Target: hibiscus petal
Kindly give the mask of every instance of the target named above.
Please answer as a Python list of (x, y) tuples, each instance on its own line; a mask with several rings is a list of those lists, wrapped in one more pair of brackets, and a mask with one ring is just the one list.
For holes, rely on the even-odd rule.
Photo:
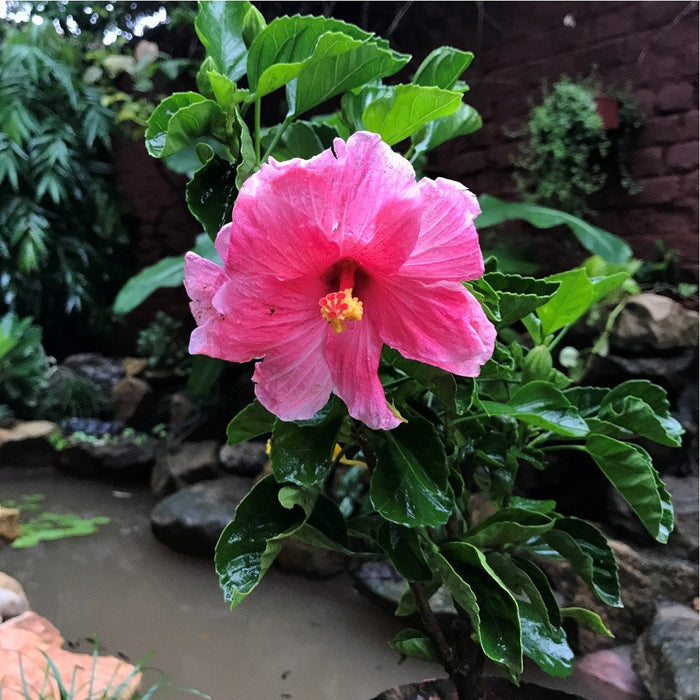
[(420, 233), (413, 251), (401, 269), (401, 273), (421, 280), (448, 280), (459, 281), (476, 279), (483, 274), (484, 265), (474, 221), (480, 210), (476, 197), (460, 183), (438, 177), (437, 181), (422, 179), (419, 183), (423, 204), (422, 222)]
[(212, 305), (212, 300), (217, 291), (229, 278), (217, 264), (194, 253), (189, 252), (185, 255), (184, 274), (184, 285), (191, 300), (190, 309), (197, 324), (203, 323), (216, 314)]
[(382, 347), (382, 342), (377, 336), (371, 324), (364, 320), (357, 322), (352, 322), (347, 325), (346, 330), (339, 334), (329, 333), (326, 348), (326, 356), (334, 384), (334, 391), (345, 403), (350, 415), (373, 429), (392, 429), (401, 422), (388, 406), (383, 388), (377, 374)]
[(327, 402), (333, 386), (331, 375), (324, 356), (325, 339), (328, 332), (327, 327), (309, 324), (296, 327), (295, 333), (286, 335), (283, 342), (268, 351), (264, 359), (256, 365), (252, 380), (256, 383), (255, 394), (263, 406), (283, 420), (288, 421), (308, 419), (314, 416)]
[(496, 331), (485, 315), (479, 303), (462, 285), (451, 282), (424, 284), (406, 277), (396, 276), (392, 278), (372, 279), (365, 293), (364, 313), (380, 331), (382, 340), (406, 357), (433, 365), (462, 376), (478, 376), (481, 367), (493, 354)]
[(395, 271), (409, 256), (418, 237), (422, 200), (414, 172), (408, 161), (392, 151), (375, 133), (359, 132), (350, 137), (346, 143), (337, 138), (334, 147), (307, 161), (296, 159), (279, 163), (272, 161), (247, 180), (238, 196), (233, 213), (234, 229), (226, 269), (271, 274), (281, 279), (319, 272), (341, 258), (353, 258), (371, 272), (386, 270)]

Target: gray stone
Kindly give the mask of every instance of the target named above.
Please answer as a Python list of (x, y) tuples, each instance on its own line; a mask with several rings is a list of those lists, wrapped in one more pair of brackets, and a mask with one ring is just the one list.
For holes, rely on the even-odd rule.
[(583, 626), (578, 627), (578, 651), (586, 653), (618, 644), (630, 643), (636, 640), (653, 618), (657, 603), (666, 599), (684, 604), (691, 604), (698, 591), (698, 564), (667, 555), (664, 548), (649, 548), (635, 547), (616, 540), (608, 540), (617, 562), (623, 608), (613, 608), (605, 605), (580, 578), (566, 562), (548, 561), (538, 561), (549, 576), (557, 592), (562, 594), (567, 604), (590, 609), (598, 613), (615, 636), (614, 641), (595, 633)]
[(254, 442), (253, 441), (234, 445), (223, 445), (220, 450), (219, 455), (219, 459), (222, 466), (229, 473), (252, 477), (260, 475), (269, 459), (267, 454), (265, 444), (261, 442)]
[(220, 475), (218, 456), (219, 442), (211, 440), (186, 442), (176, 444), (159, 451), (154, 468), (151, 474), (151, 488), (155, 496), (160, 498), (193, 483), (216, 478)]
[(627, 352), (638, 352), (666, 350), (687, 347), (698, 347), (698, 312), (687, 309), (677, 302), (667, 297), (650, 293), (642, 293), (629, 299), (616, 321), (611, 336), (612, 347), (623, 349)]
[(185, 488), (162, 499), (151, 512), (151, 528), (157, 539), (174, 550), (187, 554), (212, 557), (217, 540), (223, 529), (233, 517), (236, 506), (251, 488), (253, 481), (244, 477), (226, 476), (212, 481), (203, 482)]
[(18, 422), (9, 428), (0, 428), (0, 465), (10, 465), (19, 467), (52, 466), (54, 459), (54, 449), (50, 441), (51, 434), (57, 430), (57, 425), (49, 421), (42, 420)]
[(30, 609), (30, 605), (23, 588), (20, 583), (10, 576), (0, 571), (0, 622), (20, 615), (26, 612)]
[(61, 364), (80, 375), (86, 377), (94, 382), (104, 391), (107, 400), (113, 387), (125, 374), (121, 359), (110, 358), (94, 353), (80, 353), (66, 357)]
[(579, 684), (584, 684), (588, 690), (596, 693), (595, 697), (604, 700), (634, 700), (646, 698), (647, 694), (641, 679), (632, 666), (631, 655), (632, 649), (631, 645), (624, 645), (613, 648), (602, 650), (585, 655), (575, 661), (573, 674), (571, 680)]
[(659, 606), (651, 624), (635, 644), (633, 655), (633, 662), (654, 700), (698, 700), (698, 658), (699, 654), (698, 633), (698, 613), (684, 605), (664, 603)]
[(276, 559), (276, 563), (283, 571), (303, 575), (313, 579), (326, 579), (346, 571), (348, 561), (346, 556), (339, 552), (318, 547), (291, 538), (286, 540)]
[(138, 444), (126, 438), (117, 437), (93, 442), (75, 442), (58, 451), (56, 457), (56, 466), (61, 470), (81, 477), (100, 478), (127, 478), (148, 481), (154, 461), (158, 442), (151, 438)]

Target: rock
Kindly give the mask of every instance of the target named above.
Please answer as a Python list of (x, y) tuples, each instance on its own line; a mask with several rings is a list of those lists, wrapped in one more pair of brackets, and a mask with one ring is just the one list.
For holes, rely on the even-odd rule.
[(0, 548), (4, 545), (12, 542), (20, 536), (20, 530), (19, 519), (20, 513), (18, 509), (0, 506)]
[(661, 548), (654, 549), (635, 547), (616, 540), (608, 540), (618, 565), (621, 596), (624, 608), (613, 608), (605, 605), (573, 571), (567, 562), (547, 561), (537, 561), (549, 576), (556, 590), (562, 594), (567, 604), (591, 609), (599, 614), (615, 636), (614, 640), (603, 637), (582, 626), (578, 626), (578, 651), (586, 653), (617, 644), (634, 642), (654, 617), (657, 602), (668, 600), (690, 605), (697, 594), (698, 586), (698, 565), (670, 556)]
[[(532, 683), (522, 682), (517, 687), (506, 678), (488, 677), (483, 677), (483, 693), (480, 700), (585, 700), (581, 696), (570, 694), (563, 691), (548, 688)], [(448, 679), (432, 679), (414, 683), (408, 684), (386, 690), (370, 700), (458, 700), (457, 692), (452, 682)]]
[(654, 700), (698, 700), (698, 614), (689, 607), (677, 604), (660, 604), (652, 622), (635, 645), (633, 653), (633, 662)]
[(63, 471), (77, 476), (95, 478), (148, 480), (155, 460), (157, 441), (151, 438), (137, 442), (121, 437), (106, 440), (86, 441), (71, 443), (56, 453), (56, 466)]
[(0, 622), (13, 618), (25, 613), (29, 610), (29, 602), (21, 585), (15, 579), (0, 571)]
[(198, 556), (212, 556), (219, 536), (224, 528), (233, 517), (236, 506), (252, 487), (253, 481), (244, 477), (226, 476), (218, 479), (189, 486), (162, 499), (151, 512), (151, 527), (156, 538), (164, 544), (177, 551)]
[(623, 645), (618, 647), (602, 650), (588, 654), (575, 661), (572, 680), (583, 683), (587, 689), (595, 693), (595, 697), (601, 700), (635, 700), (647, 697), (644, 685), (632, 666), (630, 645)]
[[(671, 497), (674, 509), (675, 522), (674, 529), (670, 536), (666, 552), (693, 562), (698, 560), (698, 476), (677, 477), (665, 475), (663, 480)], [(630, 507), (616, 489), (610, 489), (608, 493), (609, 498), (608, 521), (620, 531), (637, 542), (652, 547), (654, 541)]]
[(611, 336), (612, 347), (623, 349), (626, 353), (655, 351), (698, 346), (698, 312), (687, 309), (677, 302), (667, 297), (650, 293), (642, 293), (629, 299), (616, 321)]
[[(71, 700), (88, 700), (104, 696), (121, 700), (126, 700), (135, 696), (141, 683), (141, 673), (136, 671), (134, 666), (116, 657), (74, 653), (61, 648), (65, 640), (49, 621), (30, 611), (0, 625), (0, 696), (5, 700), (24, 700), (28, 697), (60, 698), (57, 679), (64, 687), (73, 689)], [(25, 691), (25, 686), (32, 693), (28, 696)]]
[(126, 423), (132, 423), (145, 413), (154, 408), (155, 399), (152, 387), (145, 381), (139, 378), (128, 376), (116, 383), (112, 389), (110, 398), (114, 419)]
[(54, 458), (54, 449), (50, 441), (50, 437), (57, 429), (57, 425), (53, 422), (42, 420), (16, 422), (11, 428), (0, 428), (0, 465), (10, 465), (19, 467), (52, 466)]
[(220, 476), (218, 455), (219, 445), (218, 441), (208, 440), (204, 441), (178, 443), (158, 452), (154, 468), (151, 474), (151, 488), (155, 496), (160, 498), (187, 485), (200, 481), (214, 479)]
[(122, 361), (122, 367), (126, 376), (131, 377), (137, 376), (144, 372), (148, 364), (148, 360), (146, 358), (134, 357), (125, 357)]
[(80, 375), (84, 376), (96, 383), (102, 389), (107, 403), (113, 386), (125, 375), (120, 359), (109, 358), (95, 353), (80, 353), (66, 357), (61, 364)]
[(223, 445), (219, 452), (219, 460), (223, 469), (230, 473), (242, 476), (254, 477), (260, 475), (269, 459), (266, 451), (266, 447), (264, 443), (251, 441), (235, 445)]
[(339, 574), (346, 570), (348, 561), (346, 556), (339, 552), (320, 548), (291, 538), (286, 540), (276, 559), (276, 564), (284, 571), (290, 573), (301, 574), (313, 579), (326, 579)]

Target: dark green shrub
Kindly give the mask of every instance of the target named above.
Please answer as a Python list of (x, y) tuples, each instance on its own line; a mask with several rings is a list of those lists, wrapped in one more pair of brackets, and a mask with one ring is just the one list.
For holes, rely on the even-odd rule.
[(137, 340), (137, 351), (140, 356), (147, 359), (149, 369), (160, 371), (183, 370), (189, 366), (190, 359), (187, 350), (187, 339), (183, 331), (183, 323), (160, 311), (158, 311), (152, 323), (146, 328), (140, 331)]
[(113, 113), (100, 104), (101, 92), (83, 83), (79, 46), (57, 34), (50, 24), (40, 26), (29, 24), (22, 27), (4, 26), (0, 38), (0, 271), (3, 306), (21, 316), (33, 316), (38, 324), (70, 314), (82, 316), (93, 327), (109, 319), (105, 312), (122, 277), (120, 260), (125, 259), (127, 238), (110, 185), (109, 147)]

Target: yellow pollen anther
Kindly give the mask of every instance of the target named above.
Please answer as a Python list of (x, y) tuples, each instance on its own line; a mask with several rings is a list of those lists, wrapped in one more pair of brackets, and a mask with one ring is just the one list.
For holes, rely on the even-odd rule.
[(347, 289), (329, 294), (322, 298), (319, 302), (322, 317), (331, 324), (332, 329), (336, 333), (341, 333), (345, 328), (345, 321), (358, 321), (362, 319), (363, 311), (363, 303), (357, 298), (352, 296), (352, 288)]

